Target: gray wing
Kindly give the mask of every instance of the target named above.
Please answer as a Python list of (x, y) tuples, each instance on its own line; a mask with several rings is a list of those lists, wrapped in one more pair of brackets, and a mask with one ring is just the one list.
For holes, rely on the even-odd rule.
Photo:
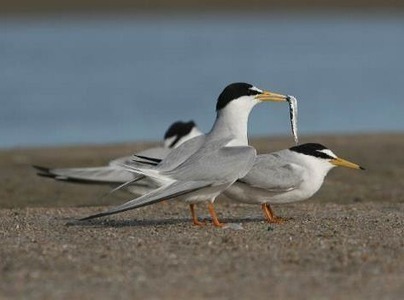
[(155, 148), (150, 148), (136, 153), (136, 155), (142, 155), (140, 156), (150, 157), (158, 159), (163, 159), (169, 154), (172, 149), (171, 148), (159, 147), (153, 147)]
[(163, 160), (158, 166), (158, 170), (169, 170), (174, 168), (180, 165), (196, 152), (203, 144), (205, 140), (205, 135), (200, 135), (189, 140), (183, 143), (178, 147), (171, 150), (171, 151)]
[[(100, 184), (104, 183), (106, 184), (123, 183), (131, 181), (139, 177), (132, 172), (127, 171), (122, 165), (132, 160), (132, 156), (126, 156), (110, 161), (108, 166), (83, 168), (49, 168), (38, 166), (34, 166), (37, 170), (39, 176), (48, 177), (58, 180), (80, 183), (93, 183)], [(161, 147), (155, 147), (137, 153), (135, 154), (160, 159), (164, 159), (170, 151), (170, 149)]]
[(89, 216), (81, 219), (82, 220), (88, 220), (100, 217), (114, 214), (133, 209), (153, 204), (161, 201), (173, 198), (196, 191), (205, 187), (211, 186), (214, 183), (210, 182), (204, 182), (188, 181), (186, 182), (175, 182), (167, 186), (160, 187), (142, 196), (127, 202), (119, 206), (113, 208), (105, 212)]
[(120, 166), (124, 167), (126, 170), (137, 173), (141, 173), (149, 169), (160, 171), (170, 170), (176, 167), (181, 164), (185, 161), (197, 151), (201, 146), (205, 140), (205, 136), (201, 135), (191, 139), (185, 142), (178, 147), (171, 150), (165, 158), (161, 162), (148, 164), (154, 161), (154, 157), (150, 162), (147, 157), (139, 154), (135, 154), (130, 161), (124, 161)]
[(49, 177), (58, 180), (85, 183), (123, 183), (134, 179), (136, 175), (124, 169), (117, 166), (94, 167), (90, 168), (49, 168), (37, 166), (33, 166), (38, 172), (38, 176)]
[(268, 190), (268, 191), (279, 192), (292, 190), (299, 186), (303, 180), (305, 169), (299, 165), (287, 160), (278, 154), (280, 152), (276, 152), (271, 154), (258, 155), (255, 160), (254, 165), (248, 173), (248, 174), (239, 180), (239, 181), (247, 184), (251, 186)]
[(162, 173), (178, 180), (209, 180), (223, 182), (230, 182), (242, 177), (248, 172), (253, 165), (256, 156), (256, 152), (255, 148), (249, 146), (231, 147), (222, 147), (223, 142), (225, 144), (229, 141), (224, 140), (214, 143), (209, 143), (209, 148), (202, 148), (193, 155), (185, 162), (176, 168), (172, 170)]

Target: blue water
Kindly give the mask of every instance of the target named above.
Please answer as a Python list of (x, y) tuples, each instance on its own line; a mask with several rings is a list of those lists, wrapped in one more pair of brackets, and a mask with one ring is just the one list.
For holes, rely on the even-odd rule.
[[(159, 139), (168, 125), (176, 119), (194, 119), (204, 131), (208, 131), (214, 119), (214, 107), (217, 96), (227, 84), (236, 81), (250, 82), (261, 88), (295, 95), (299, 101), (299, 128), (301, 134), (404, 131), (404, 18), (386, 15), (358, 16), (285, 15), (281, 16), (263, 15), (258, 17), (218, 16), (162, 18), (83, 19), (0, 19), (0, 147), (116, 142)], [(250, 135), (289, 134), (287, 105), (265, 103), (255, 108), (250, 119)]]

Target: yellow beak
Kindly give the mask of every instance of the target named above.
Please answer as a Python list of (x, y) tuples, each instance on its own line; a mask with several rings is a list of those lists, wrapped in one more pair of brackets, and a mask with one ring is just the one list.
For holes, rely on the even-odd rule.
[(349, 168), (365, 170), (364, 168), (356, 164), (346, 160), (339, 158), (335, 158), (330, 161), (331, 163), (337, 166), (340, 166)]
[(264, 91), (262, 94), (258, 94), (255, 98), (261, 101), (287, 101), (287, 96), (285, 95), (274, 93), (268, 91)]

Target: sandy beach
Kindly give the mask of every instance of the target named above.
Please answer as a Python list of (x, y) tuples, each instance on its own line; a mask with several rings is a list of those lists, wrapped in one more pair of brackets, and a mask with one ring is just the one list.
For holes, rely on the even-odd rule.
[[(60, 182), (38, 177), (30, 166), (34, 164), (52, 167), (95, 166), (106, 163), (111, 159), (149, 147), (153, 143), (145, 143), (0, 150), (0, 239), (0, 299), (137, 299), (266, 299), (270, 297), (276, 299), (401, 299), (404, 292), (404, 134), (339, 135), (302, 137), (301, 142), (317, 141), (324, 144), (340, 156), (363, 165), (366, 171), (337, 168), (331, 171), (322, 189), (311, 199), (305, 202), (273, 207), (277, 214), (291, 219), (283, 225), (270, 225), (264, 222), (260, 207), (233, 203), (223, 197), (217, 200), (216, 208), (223, 221), (240, 224), (243, 229), (218, 229), (209, 225), (202, 228), (192, 226), (188, 207), (183, 203), (172, 201), (85, 223), (78, 223), (74, 220), (130, 199), (130, 194), (122, 193), (100, 200), (101, 196), (109, 190), (109, 186), (79, 185)], [(292, 138), (276, 137), (255, 139), (252, 144), (262, 153), (292, 146)], [(200, 206), (197, 213), (207, 217), (207, 208)]]

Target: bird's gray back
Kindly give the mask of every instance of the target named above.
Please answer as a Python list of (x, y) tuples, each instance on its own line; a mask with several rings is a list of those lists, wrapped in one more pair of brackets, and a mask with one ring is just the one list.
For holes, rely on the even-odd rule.
[(256, 155), (256, 149), (250, 146), (228, 147), (223, 146), (228, 143), (228, 139), (211, 143), (206, 147), (202, 147), (191, 156), (185, 162), (174, 169), (164, 173), (172, 178), (179, 180), (211, 181), (220, 182), (231, 182), (244, 176), (251, 168), (253, 166)]

